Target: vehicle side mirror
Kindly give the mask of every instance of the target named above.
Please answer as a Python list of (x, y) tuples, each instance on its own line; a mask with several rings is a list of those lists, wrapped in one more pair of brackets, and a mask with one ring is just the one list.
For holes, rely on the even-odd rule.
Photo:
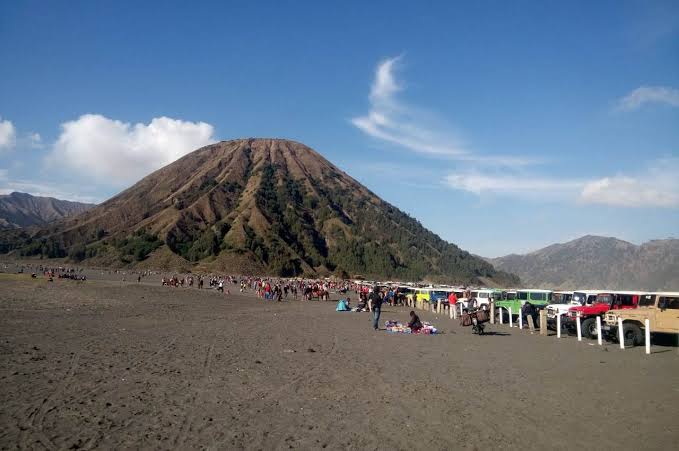
[(666, 310), (667, 306), (665, 301), (663, 298), (658, 304), (659, 309), (662, 311)]

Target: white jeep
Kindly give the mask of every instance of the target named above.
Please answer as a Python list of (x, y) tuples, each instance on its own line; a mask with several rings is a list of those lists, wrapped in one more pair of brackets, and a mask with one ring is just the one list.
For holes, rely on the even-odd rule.
[(590, 304), (595, 300), (599, 291), (595, 290), (582, 290), (573, 292), (567, 291), (555, 291), (552, 296), (552, 303), (546, 306), (547, 318), (547, 325), (549, 329), (556, 330), (557, 326), (557, 317), (561, 316), (562, 319), (561, 324), (563, 329), (565, 326), (565, 319), (570, 308), (574, 306), (578, 306)]

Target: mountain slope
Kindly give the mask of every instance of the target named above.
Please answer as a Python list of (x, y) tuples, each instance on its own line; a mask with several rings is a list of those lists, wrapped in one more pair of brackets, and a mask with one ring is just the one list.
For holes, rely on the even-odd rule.
[(650, 241), (639, 246), (614, 238), (594, 236), (586, 236), (566, 243), (556, 244), (525, 255), (514, 254), (489, 260), (497, 269), (516, 273), (527, 285), (568, 289), (596, 289), (679, 290), (679, 239), (656, 240)]
[(310, 148), (295, 142), (273, 139), (245, 139), (218, 143), (202, 148), (149, 175), (130, 188), (86, 213), (44, 229), (23, 243), (22, 253), (58, 256), (68, 253), (75, 259), (86, 258), (100, 264), (124, 264), (151, 265), (160, 261), (174, 267), (183, 262), (200, 270), (225, 270), (237, 272), (287, 275), (343, 273), (406, 279), (423, 279), (465, 283), (480, 282), (489, 278), (500, 284), (514, 284), (519, 281), (513, 276), (496, 271), (490, 264), (442, 240), (415, 220), (379, 198)]
[(0, 195), (0, 227), (25, 227), (37, 225), (43, 225), (67, 217), (79, 214), (93, 207), (93, 204), (88, 204), (55, 199), (50, 197), (42, 197), (34, 196), (24, 193), (14, 192), (8, 195)]

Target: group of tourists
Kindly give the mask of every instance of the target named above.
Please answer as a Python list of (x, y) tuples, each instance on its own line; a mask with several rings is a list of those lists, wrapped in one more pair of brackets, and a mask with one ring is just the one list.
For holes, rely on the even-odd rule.
[[(365, 311), (366, 309), (372, 313), (372, 326), (375, 331), (379, 330), (379, 322), (381, 314), (382, 305), (386, 303), (392, 306), (399, 305), (405, 305), (405, 296), (396, 289), (388, 288), (381, 290), (377, 285), (367, 291), (362, 287), (358, 290), (359, 294), (359, 304), (355, 311)], [(423, 328), (422, 323), (418, 315), (413, 311), (411, 311), (408, 326), (412, 331), (416, 332)], [(346, 305), (350, 307), (350, 299), (347, 297)]]

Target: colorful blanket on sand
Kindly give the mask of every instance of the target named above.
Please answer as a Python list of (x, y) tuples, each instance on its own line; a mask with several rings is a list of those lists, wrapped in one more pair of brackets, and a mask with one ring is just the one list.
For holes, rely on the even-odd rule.
[(427, 322), (423, 323), (423, 327), (418, 331), (414, 331), (406, 325), (403, 324), (397, 321), (385, 321), (385, 327), (388, 333), (405, 334), (416, 334), (431, 335), (439, 333), (437, 329)]

